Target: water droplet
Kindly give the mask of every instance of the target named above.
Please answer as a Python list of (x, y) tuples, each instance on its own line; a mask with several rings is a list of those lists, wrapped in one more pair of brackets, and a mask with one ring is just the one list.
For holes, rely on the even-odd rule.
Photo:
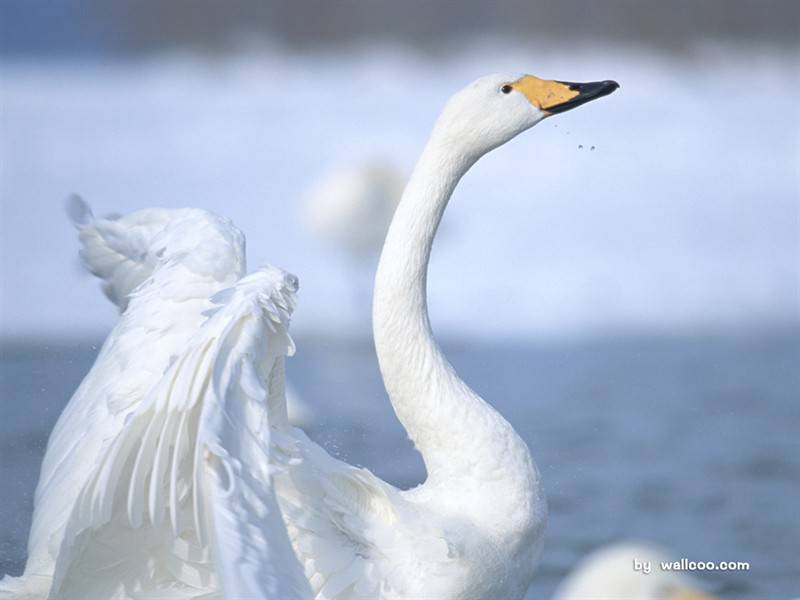
[(578, 149), (583, 149), (583, 145), (581, 143), (579, 146), (578, 144)]
[(595, 150), (595, 146), (593, 144), (590, 148), (591, 151), (594, 151)]

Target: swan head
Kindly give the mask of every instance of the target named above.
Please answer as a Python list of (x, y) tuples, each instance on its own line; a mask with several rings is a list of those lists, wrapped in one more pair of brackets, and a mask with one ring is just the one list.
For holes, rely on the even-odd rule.
[(446, 139), (447, 143), (463, 149), (473, 160), (512, 139), (548, 116), (566, 111), (611, 93), (619, 87), (618, 83), (610, 80), (586, 83), (575, 83), (541, 79), (532, 75), (493, 74), (478, 79), (454, 95), (446, 105), (435, 129)]

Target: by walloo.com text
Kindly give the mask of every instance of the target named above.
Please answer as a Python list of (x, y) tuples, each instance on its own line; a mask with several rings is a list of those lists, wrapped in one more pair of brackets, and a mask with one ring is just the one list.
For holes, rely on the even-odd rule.
[[(749, 571), (750, 567), (750, 563), (746, 561), (698, 561), (681, 558), (683, 559), (672, 561), (659, 561), (656, 565), (663, 571)], [(648, 574), (652, 571), (653, 565), (653, 561), (647, 560), (641, 560), (633, 558), (633, 570)]]

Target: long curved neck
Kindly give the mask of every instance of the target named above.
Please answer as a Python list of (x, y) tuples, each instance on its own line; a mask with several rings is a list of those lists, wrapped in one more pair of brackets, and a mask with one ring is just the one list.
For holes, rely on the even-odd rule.
[[(461, 477), (473, 479), (475, 470), (483, 465), (497, 473), (498, 465), (515, 465), (530, 471), (528, 449), (508, 423), (461, 380), (444, 356), (433, 337), (428, 317), (426, 295), (427, 269), (434, 237), (450, 196), (460, 179), (475, 161), (473, 157), (453, 152), (453, 145), (435, 131), (420, 159), (403, 195), (388, 232), (377, 272), (373, 308), (373, 327), (377, 354), (384, 383), (398, 417), (422, 456), (428, 472), (428, 482), (452, 481)], [(507, 462), (509, 451), (520, 453), (519, 460)]]

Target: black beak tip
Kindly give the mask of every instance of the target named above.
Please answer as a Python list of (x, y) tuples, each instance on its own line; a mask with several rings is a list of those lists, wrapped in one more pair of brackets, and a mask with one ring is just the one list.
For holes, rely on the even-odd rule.
[(569, 100), (553, 106), (547, 107), (547, 113), (554, 114), (569, 110), (593, 100), (606, 96), (612, 93), (620, 87), (619, 83), (613, 80), (605, 80), (586, 83), (558, 82), (569, 87), (569, 89), (578, 93), (576, 96)]
[(584, 90), (580, 90), (586, 94), (586, 99), (589, 100), (609, 95), (615, 91), (620, 87), (619, 83), (613, 80), (606, 80), (592, 84), (588, 84)]

